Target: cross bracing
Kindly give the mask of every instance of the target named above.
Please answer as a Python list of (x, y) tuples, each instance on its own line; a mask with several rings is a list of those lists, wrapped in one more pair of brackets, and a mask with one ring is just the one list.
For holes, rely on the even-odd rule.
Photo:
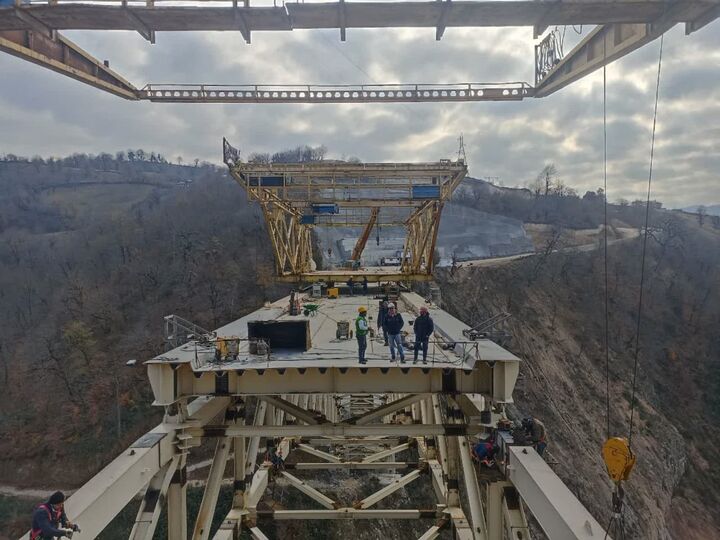
[[(277, 276), (284, 279), (309, 281), (323, 279), (327, 281), (344, 281), (353, 275), (369, 281), (412, 280), (429, 279), (432, 274), (439, 223), (443, 206), (466, 175), (467, 167), (463, 161), (442, 160), (428, 163), (354, 163), (331, 161), (314, 161), (298, 163), (263, 163), (245, 162), (239, 159), (239, 152), (224, 139), (223, 154), (231, 176), (245, 189), (250, 200), (257, 202), (262, 209), (275, 255)], [(333, 269), (332, 279), (326, 272), (318, 272), (312, 253), (311, 232), (312, 228), (329, 226), (362, 228), (361, 238), (352, 254), (351, 260), (359, 264), (363, 248), (373, 228), (384, 226), (399, 226), (405, 230), (405, 243), (401, 254), (393, 268), (376, 268), (372, 271), (357, 273), (357, 268)]]

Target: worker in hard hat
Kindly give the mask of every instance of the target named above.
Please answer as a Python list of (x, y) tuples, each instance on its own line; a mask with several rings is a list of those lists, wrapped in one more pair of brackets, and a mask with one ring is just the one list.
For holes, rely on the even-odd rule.
[(396, 348), (398, 352), (401, 364), (405, 362), (403, 346), (402, 345), (402, 337), (400, 333), (404, 325), (403, 317), (397, 311), (394, 303), (388, 303), (388, 312), (383, 321), (383, 328), (387, 333), (391, 356), (391, 361), (394, 361), (396, 357)]
[(48, 501), (37, 506), (34, 510), (32, 516), (32, 522), (30, 540), (50, 539), (65, 536), (69, 538), (72, 537), (73, 533), (79, 530), (78, 526), (70, 522), (67, 517), (64, 510), (65, 495), (62, 492), (58, 491), (51, 495)]
[(355, 321), (355, 333), (358, 344), (359, 363), (364, 364), (368, 362), (365, 357), (365, 353), (367, 348), (367, 335), (369, 330), (367, 318), (367, 310), (365, 306), (360, 306), (358, 309), (358, 315)]
[(414, 359), (413, 363), (417, 363), (419, 350), (422, 349), (422, 360), (425, 365), (427, 362), (427, 355), (429, 340), (434, 331), (434, 323), (429, 314), (428, 308), (423, 305), (420, 309), (420, 314), (415, 320), (413, 326), (415, 336), (414, 351)]

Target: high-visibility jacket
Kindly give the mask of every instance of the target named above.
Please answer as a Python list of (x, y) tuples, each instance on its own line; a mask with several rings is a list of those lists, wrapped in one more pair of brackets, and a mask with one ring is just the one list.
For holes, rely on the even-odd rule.
[(366, 317), (362, 316), (358, 316), (355, 321), (356, 333), (357, 336), (363, 336), (367, 335), (368, 331), (368, 323)]
[(63, 510), (53, 510), (52, 506), (48, 503), (44, 503), (37, 506), (33, 513), (32, 524), (30, 539), (35, 540), (42, 538), (51, 538), (64, 536), (64, 531), (59, 529), (60, 525), (64, 527), (67, 521)]

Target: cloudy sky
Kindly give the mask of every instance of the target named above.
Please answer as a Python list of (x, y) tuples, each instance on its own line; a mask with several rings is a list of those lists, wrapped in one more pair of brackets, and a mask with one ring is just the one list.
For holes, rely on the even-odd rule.
[[(514, 103), (293, 105), (152, 104), (125, 101), (0, 52), (0, 152), (24, 155), (60, 156), (76, 152), (94, 153), (132, 148), (158, 151), (169, 158), (200, 159), (221, 163), (221, 137), (226, 136), (244, 152), (274, 151), (302, 144), (327, 145), (331, 157), (356, 156), (365, 161), (422, 161), (456, 156), (458, 135), (464, 135), (471, 176), (496, 177), (505, 185), (525, 185), (547, 162), (555, 163), (563, 179), (582, 193), (602, 184), (602, 78), (601, 71), (547, 98)], [(532, 29), (449, 29), (441, 42), (434, 41), (434, 29), (348, 30), (348, 42), (340, 43), (337, 31), (304, 31), (253, 34), (253, 45), (246, 45), (238, 33), (159, 34), (154, 46), (135, 33), (66, 32), (68, 37), (100, 59), (108, 59), (112, 67), (139, 88), (146, 83), (279, 84), (432, 83), (516, 81), (534, 82)], [(720, 203), (720, 20), (687, 38), (680, 25), (666, 35), (658, 126), (653, 196), (668, 206)], [(659, 40), (608, 67), (609, 198), (643, 198), (647, 180), (654, 90)], [(566, 46), (578, 37), (568, 28)]]

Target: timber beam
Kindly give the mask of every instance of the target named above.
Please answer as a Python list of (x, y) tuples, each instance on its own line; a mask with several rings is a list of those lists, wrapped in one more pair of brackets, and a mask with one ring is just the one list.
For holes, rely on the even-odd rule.
[[(108, 64), (101, 62), (87, 53), (71, 41), (46, 27), (37, 20), (33, 30), (10, 30), (0, 31), (0, 50), (22, 59), (36, 64), (99, 89), (129, 100), (138, 100), (138, 89), (109, 68)], [(15, 12), (21, 13), (24, 19), (33, 17), (22, 9)]]

